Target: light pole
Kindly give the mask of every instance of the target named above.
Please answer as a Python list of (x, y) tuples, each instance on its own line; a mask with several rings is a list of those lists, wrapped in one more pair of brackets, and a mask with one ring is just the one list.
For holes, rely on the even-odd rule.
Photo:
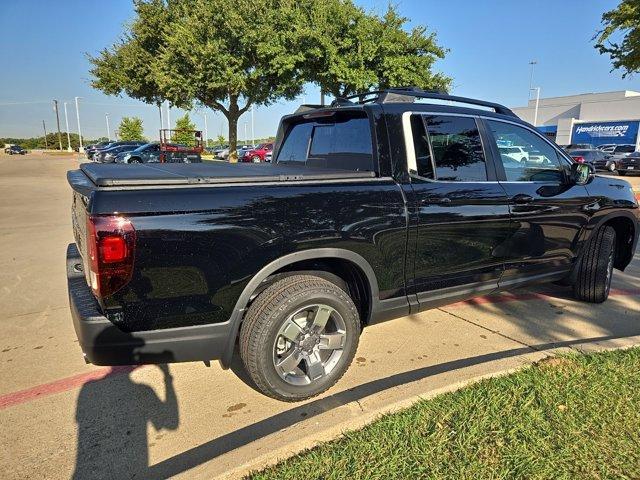
[(535, 110), (533, 126), (537, 126), (538, 113), (539, 103), (540, 91), (540, 87), (536, 87), (531, 89), (536, 91), (536, 99)]
[(205, 112), (204, 115), (204, 141), (205, 147), (208, 147), (208, 133), (207, 116)]
[(110, 135), (109, 118), (109, 113), (106, 113), (105, 115), (107, 131), (107, 139), (110, 140)]
[(68, 122), (67, 103), (68, 102), (63, 102), (65, 117), (66, 132), (68, 143), (67, 151), (71, 152), (72, 150), (70, 142), (69, 126)]
[(252, 104), (251, 109), (251, 124), (252, 142), (252, 146), (255, 146), (255, 140), (254, 121), (254, 109), (255, 105)]
[(44, 131), (45, 151), (46, 150), (48, 150), (47, 133), (46, 127), (45, 120), (43, 120), (42, 123)]
[(58, 133), (59, 146), (59, 150), (62, 151), (62, 139), (61, 135), (59, 117), (58, 104), (58, 100), (53, 99), (54, 110), (56, 114), (57, 125)]
[(248, 123), (246, 120), (244, 123), (244, 141), (246, 144), (247, 140), (247, 129)]
[(534, 67), (537, 63), (537, 61), (535, 60), (533, 60), (529, 62), (529, 64), (531, 67), (530, 76), (529, 95), (529, 100), (531, 97), (531, 92), (533, 89), (533, 81)]
[(80, 125), (79, 108), (78, 101), (81, 97), (76, 96), (75, 99), (77, 121), (79, 140), (79, 152), (81, 153), (85, 152), (83, 147), (81, 130)]
[(170, 108), (170, 104), (168, 100), (167, 102), (167, 128), (170, 129), (171, 129), (171, 125)]

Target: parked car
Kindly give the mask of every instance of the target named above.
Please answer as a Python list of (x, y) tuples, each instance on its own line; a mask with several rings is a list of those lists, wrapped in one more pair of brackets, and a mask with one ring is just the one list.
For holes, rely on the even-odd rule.
[(591, 144), (584, 143), (581, 143), (577, 144), (570, 144), (563, 147), (566, 151), (574, 150), (579, 149), (594, 149), (594, 146)]
[(141, 163), (160, 163), (160, 145), (156, 142), (146, 144), (142, 145), (133, 150), (126, 151), (118, 154), (115, 160), (116, 163), (130, 164)]
[(118, 142), (118, 144), (112, 146), (106, 149), (101, 149), (94, 152), (93, 157), (94, 161), (104, 163), (114, 163), (117, 155), (124, 152), (128, 152), (134, 150), (145, 143), (139, 142), (124, 143)]
[(595, 147), (596, 149), (601, 150), (607, 152), (612, 152), (614, 148), (615, 148), (617, 144), (602, 144)]
[(104, 141), (95, 144), (87, 145), (85, 148), (85, 153), (87, 157), (89, 160), (93, 160), (93, 156), (96, 151), (103, 148), (107, 148), (116, 142), (110, 141)]
[(622, 144), (616, 146), (611, 153), (613, 159), (617, 160), (618, 159), (623, 158), (634, 152), (636, 147), (634, 144)]
[(498, 148), (501, 155), (504, 155), (513, 159), (519, 162), (524, 161), (529, 161), (529, 155), (528, 151), (524, 148), (520, 146), (505, 146), (503, 147), (499, 146)]
[(273, 143), (262, 143), (255, 148), (247, 150), (242, 157), (239, 157), (239, 161), (244, 162), (251, 162), (256, 163), (261, 162), (265, 162), (266, 154), (273, 150)]
[(619, 175), (624, 176), (628, 174), (640, 174), (640, 152), (631, 152), (628, 156), (617, 160), (617, 170)]
[(593, 166), (597, 170), (606, 170), (612, 172), (616, 170), (616, 165), (615, 161), (611, 159), (611, 155), (607, 154), (601, 150), (593, 149), (586, 150), (583, 149), (579, 150), (572, 150), (567, 153), (578, 163), (587, 163)]
[[(72, 193), (72, 222), (75, 241), (67, 250), (68, 293), (75, 331), (87, 362), (103, 365), (219, 360), (226, 369), (237, 351), (253, 385), (266, 395), (285, 401), (299, 401), (321, 393), (338, 381), (354, 358), (361, 330), (368, 325), (485, 294), (539, 282), (561, 281), (570, 286), (576, 299), (597, 304), (608, 299), (613, 269), (624, 270), (632, 260), (638, 240), (640, 209), (629, 184), (622, 179), (596, 176), (588, 165), (575, 163), (562, 149), (502, 105), (403, 87), (337, 101), (328, 107), (305, 107), (281, 120), (271, 165), (211, 163), (191, 165), (132, 165), (125, 169), (88, 162), (67, 174)], [(507, 139), (539, 153), (540, 163), (521, 162), (499, 155), (498, 142)]]
[(11, 155), (24, 155), (28, 152), (27, 151), (21, 147), (17, 145), (11, 145), (11, 146), (4, 149), (4, 153)]
[(104, 146), (96, 149), (92, 152), (91, 159), (98, 162), (109, 163), (113, 163), (115, 155), (110, 156), (108, 160), (105, 162), (106, 153), (116, 154), (125, 151), (134, 149), (141, 145), (147, 143), (143, 141), (119, 141), (117, 142), (110, 142)]
[(225, 160), (228, 158), (229, 154), (229, 147), (227, 146), (219, 150), (217, 150), (215, 154), (216, 158), (220, 159)]

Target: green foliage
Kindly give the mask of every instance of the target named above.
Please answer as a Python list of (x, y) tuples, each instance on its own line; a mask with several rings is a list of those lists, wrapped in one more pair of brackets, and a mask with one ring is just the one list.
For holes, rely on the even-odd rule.
[(224, 136), (222, 135), (218, 135), (216, 138), (215, 143), (216, 141), (215, 145), (224, 145), (226, 142), (226, 140)]
[(137, 117), (123, 117), (120, 124), (118, 128), (120, 140), (145, 140), (143, 133), (143, 123), (141, 119)]
[[(422, 401), (403, 411), (383, 416), (361, 430), (347, 432), (335, 441), (322, 444), (248, 477), (255, 480), (334, 479), (594, 479), (606, 478), (640, 479), (640, 348), (627, 350), (548, 359), (514, 374), (482, 381), (458, 391)], [(431, 367), (423, 366), (411, 372), (421, 379)]]
[(89, 60), (93, 66), (90, 71), (92, 78), (91, 85), (109, 95), (120, 95), (125, 94), (133, 98), (152, 104), (160, 104), (165, 98), (162, 94), (153, 70), (160, 49), (164, 43), (163, 32), (168, 26), (169, 18), (168, 13), (164, 0), (134, 0), (134, 6), (136, 14), (135, 20), (129, 24), (127, 32), (111, 47), (103, 49), (96, 57), (88, 56)]
[(594, 38), (596, 42), (595, 47), (601, 54), (608, 54), (612, 61), (613, 69), (623, 69), (623, 78), (630, 74), (640, 72), (640, 0), (623, 0), (615, 9), (605, 12), (602, 16), (603, 29), (598, 32)]
[[(57, 132), (47, 133), (46, 144), (44, 136), (28, 138), (0, 138), (0, 145), (9, 144), (13, 144), (18, 145), (28, 150), (35, 149), (43, 149), (47, 147), (50, 149), (58, 149), (59, 145)], [(77, 133), (69, 133), (72, 150), (79, 147), (79, 137)], [(66, 132), (62, 131), (63, 150), (66, 150), (67, 146), (67, 141)], [(83, 138), (83, 145), (86, 145), (100, 141), (100, 139), (96, 140), (87, 140)]]
[(436, 36), (421, 26), (408, 31), (403, 28), (408, 19), (401, 16), (393, 5), (389, 5), (383, 17), (368, 13), (348, 0), (325, 0), (321, 1), (306, 0), (309, 19), (300, 29), (298, 42), (305, 56), (304, 64), (305, 78), (319, 85), (323, 91), (331, 94), (335, 97), (344, 96), (373, 89), (402, 86), (415, 86), (426, 89), (448, 90), (452, 79), (439, 73), (431, 73), (435, 60), (445, 57), (446, 51), (436, 43)]
[(196, 129), (195, 125), (191, 121), (187, 112), (183, 117), (177, 118), (175, 126), (175, 130), (179, 131), (173, 133), (171, 140), (173, 143), (177, 143), (189, 146), (195, 146), (195, 140), (193, 132), (183, 131), (179, 130), (195, 130)]
[(269, 105), (283, 98), (294, 99), (307, 81), (315, 83), (325, 92), (340, 96), (377, 88), (412, 85), (427, 89), (448, 89), (452, 79), (432, 71), (434, 61), (444, 57), (447, 51), (437, 44), (435, 35), (422, 27), (405, 30), (406, 20), (390, 5), (383, 17), (366, 11), (348, 0), (162, 0), (134, 0), (135, 16), (126, 33), (112, 46), (89, 58), (92, 64), (93, 86), (110, 95), (128, 95), (146, 102), (158, 104), (164, 100), (185, 109), (200, 105), (222, 112), (229, 124), (229, 144), (234, 158), (237, 139), (238, 118), (253, 105)]

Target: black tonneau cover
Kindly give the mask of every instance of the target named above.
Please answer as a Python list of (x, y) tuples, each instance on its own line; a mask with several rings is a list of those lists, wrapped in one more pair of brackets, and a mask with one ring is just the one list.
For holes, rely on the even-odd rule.
[(375, 172), (365, 171), (357, 171), (308, 167), (303, 165), (260, 163), (262, 164), (244, 163), (205, 162), (192, 164), (152, 164), (130, 165), (89, 163), (83, 164), (79, 167), (97, 187), (126, 186), (138, 186), (240, 183), (344, 179), (372, 178), (376, 176)]

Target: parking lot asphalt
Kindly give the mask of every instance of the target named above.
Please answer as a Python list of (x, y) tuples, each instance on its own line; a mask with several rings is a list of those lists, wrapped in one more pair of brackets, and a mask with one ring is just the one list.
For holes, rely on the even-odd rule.
[[(166, 478), (202, 478), (233, 477), (363, 424), (381, 414), (407, 405), (419, 398), (457, 387), (471, 380), (511, 370), (564, 349), (614, 348), (640, 344), (640, 253), (625, 273), (615, 272), (611, 298), (602, 306), (575, 302), (565, 288), (546, 285), (460, 303), (366, 328), (354, 363), (339, 384), (320, 397), (298, 404), (285, 404), (259, 395), (232, 372), (196, 363), (170, 365), (166, 371), (156, 366), (109, 368), (85, 365), (76, 340), (67, 304), (64, 255), (67, 244), (72, 241), (70, 218), (70, 193), (65, 178), (66, 170), (77, 167), (78, 159), (29, 155), (22, 157), (0, 156), (0, 325), (2, 332), (0, 349), (0, 478)], [(625, 177), (640, 191), (640, 177)]]

